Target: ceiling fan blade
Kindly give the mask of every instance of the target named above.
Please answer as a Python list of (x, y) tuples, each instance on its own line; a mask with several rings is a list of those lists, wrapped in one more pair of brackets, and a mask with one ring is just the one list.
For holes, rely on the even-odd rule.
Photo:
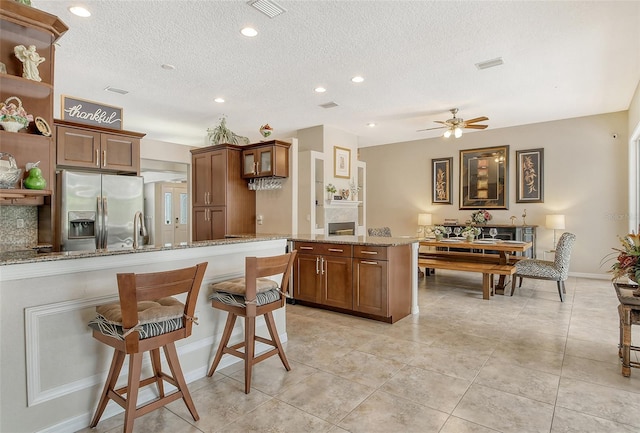
[(433, 122), (438, 123), (445, 125), (447, 125), (447, 121), (441, 121), (437, 120)]
[(480, 117), (468, 120), (465, 120), (465, 123), (469, 124), (470, 123), (474, 123), (489, 120), (487, 117), (483, 116), (481, 117)]
[(418, 130), (416, 132), (428, 131), (429, 130), (441, 129), (446, 128), (446, 126), (442, 126), (440, 127), (436, 127), (424, 129)]
[(465, 125), (464, 128), (471, 129), (485, 129), (489, 126), (487, 125)]

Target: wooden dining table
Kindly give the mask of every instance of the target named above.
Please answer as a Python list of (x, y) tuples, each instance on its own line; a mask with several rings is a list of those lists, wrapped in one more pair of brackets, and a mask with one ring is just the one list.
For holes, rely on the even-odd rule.
[(427, 251), (420, 251), (419, 257), (425, 265), (437, 263), (438, 268), (456, 270), (481, 272), (484, 276), (483, 285), (483, 290), (486, 299), (486, 279), (488, 275), (499, 274), (499, 282), (493, 287), (496, 294), (505, 294), (505, 287), (508, 283), (505, 277), (512, 275), (515, 271), (514, 264), (522, 258), (522, 253), (533, 247), (531, 242), (505, 240), (485, 238), (478, 239), (470, 242), (463, 238), (446, 238), (439, 240), (426, 238), (420, 241), (420, 247), (432, 247)]

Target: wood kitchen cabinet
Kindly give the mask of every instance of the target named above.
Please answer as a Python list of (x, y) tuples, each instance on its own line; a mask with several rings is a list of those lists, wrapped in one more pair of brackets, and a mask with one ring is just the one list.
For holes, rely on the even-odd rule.
[(290, 143), (274, 140), (271, 141), (258, 143), (245, 146), (242, 155), (242, 174), (243, 178), (271, 177), (289, 177), (289, 151)]
[(124, 174), (134, 173), (139, 175), (140, 163), (140, 139), (146, 135), (135, 132), (103, 128), (56, 119), (54, 123), (56, 127), (57, 161), (58, 166), (101, 170), (102, 171), (113, 171)]
[(308, 243), (300, 243), (295, 246), (298, 251), (295, 268), (296, 281), (294, 290), (296, 299), (319, 303), (330, 306), (348, 309), (352, 309), (352, 245)]
[(241, 160), (243, 147), (229, 144), (224, 144), (191, 150), (192, 156), (192, 204), (193, 222), (192, 237), (194, 241), (210, 240), (223, 238), (227, 235), (240, 234), (255, 234), (255, 191), (249, 190), (246, 182), (241, 178)]
[(410, 314), (411, 306), (411, 245), (385, 246), (376, 246), (296, 241), (293, 246), (298, 252), (294, 269), (294, 299), (302, 304), (330, 309), (392, 323)]

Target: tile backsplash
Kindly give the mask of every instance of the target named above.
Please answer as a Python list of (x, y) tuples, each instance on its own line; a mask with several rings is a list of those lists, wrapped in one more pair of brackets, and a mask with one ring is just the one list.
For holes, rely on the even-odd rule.
[[(6, 206), (0, 206), (0, 247), (18, 247), (23, 246), (30, 247), (36, 245), (38, 241), (38, 208), (35, 206)], [(22, 220), (23, 227), (18, 227), (19, 220)]]

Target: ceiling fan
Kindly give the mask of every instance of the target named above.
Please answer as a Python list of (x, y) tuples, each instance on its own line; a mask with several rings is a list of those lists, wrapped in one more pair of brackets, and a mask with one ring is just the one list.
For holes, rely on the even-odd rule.
[(484, 116), (468, 120), (456, 117), (458, 110), (458, 108), (448, 110), (451, 112), (453, 117), (445, 121), (436, 121), (434, 122), (443, 124), (443, 126), (418, 130), (417, 132), (438, 129), (447, 128), (443, 135), (446, 139), (453, 134), (458, 139), (462, 134), (462, 128), (473, 129), (484, 129), (488, 127), (488, 125), (478, 125), (474, 123), (490, 120)]

